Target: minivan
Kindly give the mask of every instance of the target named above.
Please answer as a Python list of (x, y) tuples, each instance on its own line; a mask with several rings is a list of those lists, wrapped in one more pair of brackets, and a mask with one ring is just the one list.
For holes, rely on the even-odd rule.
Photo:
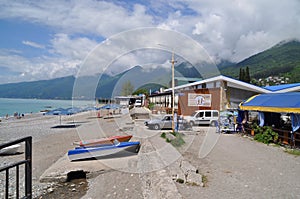
[(190, 125), (194, 126), (195, 125), (208, 125), (215, 126), (218, 124), (219, 116), (219, 111), (217, 110), (197, 110), (190, 116), (185, 116), (184, 118), (188, 121)]
[(137, 107), (142, 107), (142, 101), (140, 100), (136, 100), (134, 106)]

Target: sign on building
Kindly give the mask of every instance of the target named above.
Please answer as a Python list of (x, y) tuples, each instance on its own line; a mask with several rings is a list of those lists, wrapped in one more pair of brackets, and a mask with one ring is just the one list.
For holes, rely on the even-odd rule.
[(211, 94), (201, 94), (193, 93), (189, 93), (188, 96), (188, 106), (195, 106), (210, 107), (211, 105)]

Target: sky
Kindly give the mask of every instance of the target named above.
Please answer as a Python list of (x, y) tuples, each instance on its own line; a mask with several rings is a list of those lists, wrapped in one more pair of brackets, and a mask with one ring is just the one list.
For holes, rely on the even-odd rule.
[[(125, 1), (120, 0), (106, 1), (87, 0), (83, 1), (65, 0), (48, 0), (38, 1), (26, 0), (22, 1), (0, 0), (0, 84), (27, 81), (43, 80), (72, 75), (76, 76), (93, 50), (102, 45), (107, 44), (110, 39), (135, 29), (154, 28), (171, 31), (182, 34), (199, 43), (215, 63), (225, 60), (238, 62), (250, 56), (267, 49), (284, 40), (296, 39), (300, 40), (300, 0), (294, 0), (277, 1), (271, 0), (196, 0), (176, 1), (155, 0), (145, 1), (141, 0)], [(167, 57), (162, 58), (162, 53), (154, 53), (130, 49), (133, 52), (118, 56), (119, 60), (112, 62), (134, 67), (134, 64), (147, 65), (157, 56), (160, 63), (166, 65)], [(117, 70), (107, 71), (112, 75), (122, 71), (126, 68), (121, 66)], [(156, 41), (156, 34), (153, 34), (146, 39)], [(180, 48), (182, 40), (178, 40), (176, 45)], [(119, 46), (119, 48), (131, 48), (126, 46)], [(98, 56), (108, 57), (105, 53)], [(124, 45), (129, 45), (127, 41)], [(172, 46), (176, 44), (166, 44)]]

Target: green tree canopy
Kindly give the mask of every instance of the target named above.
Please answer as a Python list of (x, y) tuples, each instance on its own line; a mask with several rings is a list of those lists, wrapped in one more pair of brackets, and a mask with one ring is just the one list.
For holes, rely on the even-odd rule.
[(122, 88), (121, 95), (126, 96), (131, 95), (133, 92), (134, 91), (134, 87), (129, 80), (123, 84)]

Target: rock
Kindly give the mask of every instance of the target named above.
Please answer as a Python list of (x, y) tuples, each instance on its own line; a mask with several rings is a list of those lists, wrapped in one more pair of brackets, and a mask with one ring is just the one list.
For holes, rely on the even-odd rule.
[(50, 188), (47, 189), (47, 192), (50, 193), (54, 192), (54, 189), (50, 187)]
[(202, 183), (203, 185), (202, 180), (202, 176), (200, 174), (196, 174), (198, 173), (191, 171), (193, 172), (189, 172), (187, 176), (187, 183), (191, 184), (192, 185), (201, 186)]
[(166, 134), (166, 139), (172, 140), (176, 138), (173, 134), (169, 133)]
[(192, 171), (196, 173), (197, 169), (187, 161), (186, 160), (182, 160), (180, 164), (180, 166), (183, 172), (185, 173), (189, 171)]
[(75, 192), (76, 192), (76, 189), (74, 188), (70, 191)]

